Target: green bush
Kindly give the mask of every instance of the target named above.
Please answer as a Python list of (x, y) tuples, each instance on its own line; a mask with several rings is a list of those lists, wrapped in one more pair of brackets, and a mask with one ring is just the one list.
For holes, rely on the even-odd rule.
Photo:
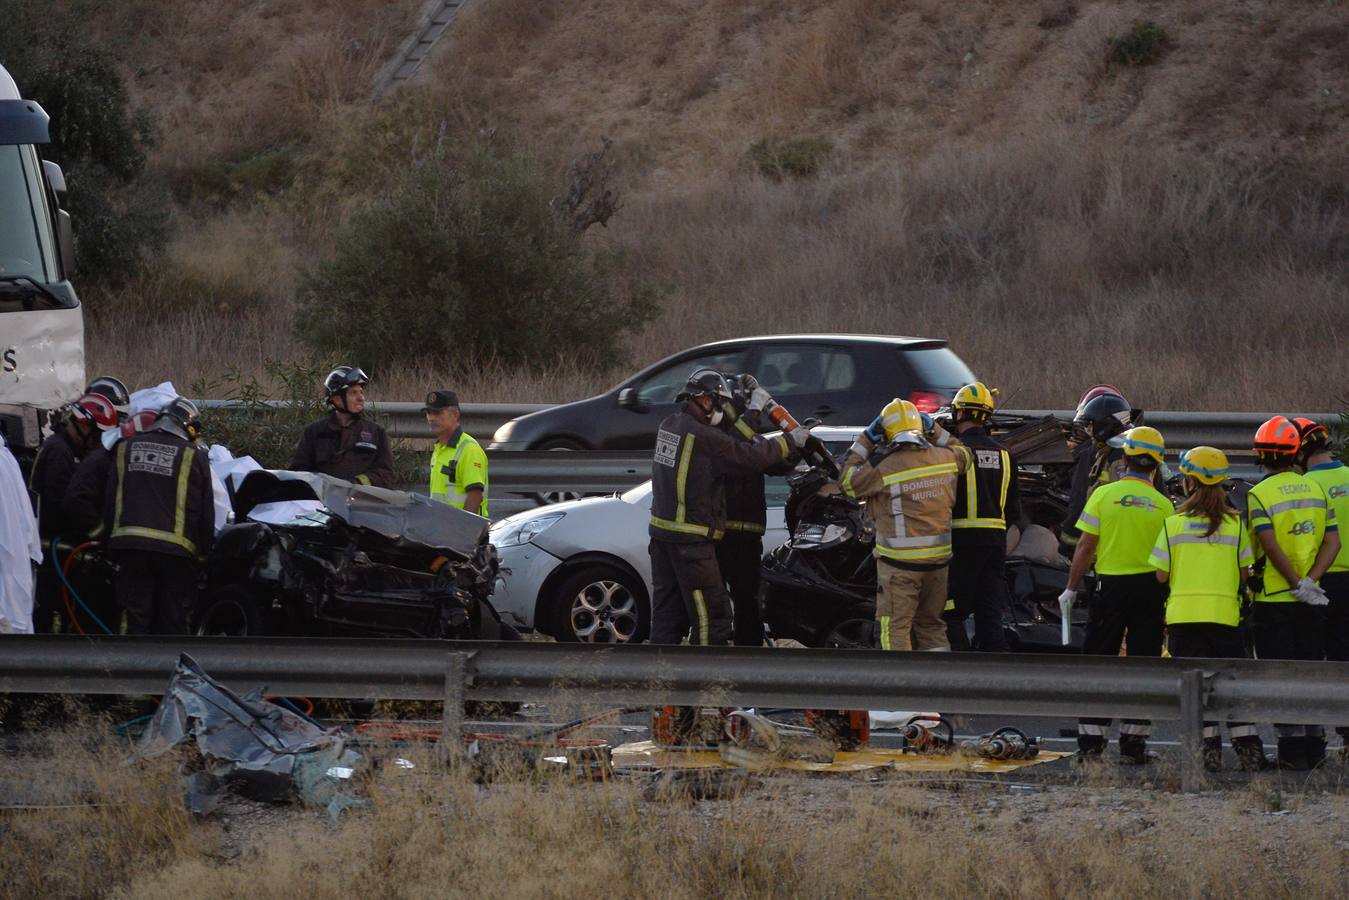
[(1107, 59), (1110, 63), (1129, 66), (1144, 66), (1156, 62), (1170, 44), (1170, 39), (1164, 28), (1152, 20), (1135, 20), (1130, 30), (1123, 35), (1112, 37), (1107, 40)]
[(652, 318), (656, 310), (651, 289), (625, 283), (613, 255), (590, 248), (531, 160), (519, 156), (499, 158), (480, 145), (451, 158), (443, 152), (410, 167), (383, 201), (358, 211), (336, 239), (333, 256), (302, 276), (297, 327), (300, 338), (325, 355), (384, 367), (411, 360), (443, 366), (449, 374), (462, 373), (484, 363), (541, 369), (562, 361), (599, 371), (626, 359), (620, 338)]
[(283, 363), (268, 361), (265, 366), (266, 374), (281, 387), (275, 392), (267, 391), (254, 375), (245, 376), (237, 367), (215, 381), (200, 381), (192, 384), (192, 395), (199, 398), (222, 399), (233, 402), (230, 407), (202, 409), (203, 436), (208, 442), (223, 444), (237, 456), (253, 456), (264, 468), (286, 468), (289, 464), (303, 428), (326, 415), (329, 409), (320, 386), (329, 369), (306, 363)]
[(817, 175), (832, 152), (834, 147), (829, 141), (821, 138), (792, 138), (779, 141), (760, 139), (751, 144), (748, 153), (748, 160), (756, 172), (775, 181), (809, 178)]
[(20, 86), (23, 96), (38, 101), (52, 118), (52, 141), (42, 152), (64, 168), (69, 189), (68, 205), (75, 231), (78, 275), (100, 280), (118, 281), (135, 272), (165, 243), (168, 221), (161, 193), (143, 183), (146, 153), (155, 138), (150, 116), (130, 109), (126, 87), (114, 64), (84, 39), (84, 4), (56, 8), (40, 0), (7, 0), (0, 15), (6, 24), (0, 30), (0, 60)]

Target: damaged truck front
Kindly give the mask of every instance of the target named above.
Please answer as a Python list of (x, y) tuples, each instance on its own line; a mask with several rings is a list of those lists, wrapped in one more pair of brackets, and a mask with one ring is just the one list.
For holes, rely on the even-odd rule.
[(16, 453), (36, 451), (54, 413), (79, 395), (85, 383), (82, 311), (69, 275), (73, 269), (73, 233), (69, 216), (62, 208), (66, 190), (64, 177), (57, 164), (42, 159), (38, 148), (50, 141), (49, 117), (38, 103), (22, 98), (12, 77), (0, 66), (0, 431)]
[(193, 630), (203, 635), (375, 636), (498, 640), (519, 638), (515, 631), (501, 621), (489, 598), (499, 569), (495, 551), (487, 538), (488, 520), (419, 495), (359, 485), (321, 474), (261, 470), (250, 473), (234, 492), (233, 505), (236, 523), (221, 530), (208, 563), (206, 586), (194, 615)]

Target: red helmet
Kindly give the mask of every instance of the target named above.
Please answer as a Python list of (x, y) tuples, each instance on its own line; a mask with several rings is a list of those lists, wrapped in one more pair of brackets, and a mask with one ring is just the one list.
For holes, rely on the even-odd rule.
[(91, 424), (101, 431), (106, 431), (118, 425), (118, 416), (116, 408), (106, 396), (98, 393), (86, 393), (75, 402), (70, 410), (74, 420)]
[(1261, 425), (1254, 436), (1253, 449), (1259, 454), (1267, 454), (1275, 456), (1296, 456), (1301, 446), (1301, 436), (1296, 425), (1285, 416), (1275, 416)]
[(160, 414), (157, 410), (146, 409), (138, 412), (130, 416), (128, 420), (121, 424), (120, 430), (122, 437), (128, 438), (151, 429), (158, 419)]

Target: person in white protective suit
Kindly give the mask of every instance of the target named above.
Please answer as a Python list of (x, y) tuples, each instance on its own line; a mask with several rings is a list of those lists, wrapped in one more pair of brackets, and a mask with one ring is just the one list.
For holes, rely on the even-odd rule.
[(0, 633), (20, 633), (29, 634), (33, 633), (32, 614), (34, 594), (33, 565), (42, 562), (42, 552), (36, 517), (17, 461), (0, 434)]

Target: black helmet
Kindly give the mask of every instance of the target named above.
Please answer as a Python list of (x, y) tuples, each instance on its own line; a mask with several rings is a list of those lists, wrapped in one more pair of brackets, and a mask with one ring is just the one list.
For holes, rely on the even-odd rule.
[(1103, 443), (1128, 429), (1131, 424), (1131, 409), (1128, 403), (1122, 396), (1112, 393), (1102, 393), (1083, 404), (1074, 419), (1074, 424), (1087, 430), (1096, 441)]
[(341, 366), (331, 371), (325, 379), (324, 384), (325, 391), (328, 397), (345, 392), (348, 388), (358, 385), (364, 386), (369, 384), (369, 378), (363, 370), (358, 367), (346, 366)]
[(89, 383), (85, 390), (86, 394), (92, 393), (102, 395), (112, 403), (121, 419), (128, 418), (130, 411), (130, 398), (129, 391), (121, 380), (111, 376), (99, 376)]
[(156, 428), (179, 436), (191, 442), (197, 441), (201, 434), (200, 412), (193, 402), (181, 396), (177, 396), (159, 410), (159, 417), (155, 423)]
[(721, 373), (709, 368), (699, 368), (691, 374), (685, 386), (675, 399), (678, 402), (701, 396), (710, 396), (717, 400), (733, 401), (733, 395), (726, 379)]

